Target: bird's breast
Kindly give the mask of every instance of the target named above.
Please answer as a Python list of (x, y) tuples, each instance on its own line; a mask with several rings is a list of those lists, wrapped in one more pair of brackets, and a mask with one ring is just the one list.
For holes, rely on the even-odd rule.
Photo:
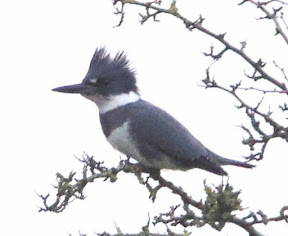
[[(142, 145), (136, 143), (131, 134), (130, 126), (128, 121), (120, 126), (114, 129), (111, 133), (107, 138), (108, 141), (115, 149), (124, 154), (128, 157), (130, 157), (136, 160), (140, 163), (148, 167), (163, 169), (163, 168), (168, 169), (179, 169), (179, 166), (175, 164), (171, 158), (164, 154), (158, 151), (153, 149), (151, 156), (143, 155), (139, 149), (139, 145)], [(184, 169), (186, 168), (181, 168)]]
[(140, 154), (139, 150), (135, 141), (132, 137), (129, 128), (130, 126), (128, 121), (125, 122), (125, 123), (111, 131), (110, 135), (107, 138), (108, 142), (116, 149), (120, 152), (124, 154), (129, 157), (131, 157), (144, 164), (148, 162), (147, 161), (145, 157)]

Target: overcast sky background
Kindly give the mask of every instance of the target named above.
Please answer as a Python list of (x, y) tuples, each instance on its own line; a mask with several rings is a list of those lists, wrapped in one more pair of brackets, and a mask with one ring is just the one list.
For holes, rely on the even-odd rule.
[[(148, 22), (142, 26), (138, 22), (138, 8), (127, 6), (124, 25), (114, 29), (120, 19), (113, 14), (114, 10), (110, 1), (98, 0), (78, 1), (74, 0), (24, 1), (15, 0), (2, 2), (0, 10), (1, 38), (0, 50), (1, 104), (1, 156), (0, 175), (1, 183), (0, 206), (0, 235), (10, 236), (23, 235), (78, 235), (79, 231), (91, 235), (104, 232), (116, 233), (115, 224), (125, 233), (137, 233), (146, 224), (149, 212), (151, 217), (160, 212), (167, 212), (170, 205), (179, 203), (178, 198), (170, 197), (169, 191), (161, 190), (154, 204), (148, 198), (148, 193), (144, 187), (139, 185), (133, 176), (121, 174), (115, 184), (97, 181), (86, 188), (87, 199), (75, 201), (62, 213), (37, 213), (41, 202), (36, 193), (45, 194), (52, 191), (56, 172), (67, 175), (71, 170), (81, 171), (81, 165), (73, 156), (81, 157), (84, 151), (99, 160), (105, 160), (108, 166), (118, 165), (120, 155), (112, 149), (102, 134), (96, 106), (80, 96), (52, 92), (51, 88), (80, 82), (86, 74), (92, 56), (97, 46), (106, 46), (112, 54), (124, 49), (137, 72), (138, 84), (143, 98), (165, 109), (185, 125), (198, 139), (215, 152), (226, 157), (238, 159), (249, 152), (241, 143), (243, 132), (236, 126), (247, 121), (242, 111), (234, 109), (235, 101), (228, 95), (216, 90), (207, 90), (198, 86), (205, 77), (205, 70), (211, 61), (200, 53), (208, 50), (211, 44), (221, 50), (218, 43), (198, 32), (188, 32), (180, 21), (166, 16), (160, 17), (161, 23)], [(287, 68), (287, 47), (280, 37), (274, 37), (274, 24), (254, 19), (262, 15), (251, 5), (237, 7), (238, 1), (225, 0), (219, 1), (186, 1), (178, 4), (179, 11), (192, 20), (197, 19), (200, 13), (206, 18), (205, 25), (214, 32), (221, 33), (228, 32), (227, 37), (233, 44), (240, 47), (240, 42), (247, 40), (247, 53), (256, 60), (261, 56), (265, 62), (271, 63), (276, 58), (280, 65)], [(268, 145), (265, 159), (253, 170), (225, 166), (230, 175), (229, 182), (237, 189), (242, 189), (243, 206), (253, 211), (262, 210), (270, 216), (278, 215), (280, 208), (288, 202), (287, 143), (275, 140)], [(199, 169), (186, 172), (162, 171), (166, 178), (181, 186), (197, 200), (203, 197), (203, 180), (218, 185), (222, 178)], [(212, 68), (216, 79), (223, 84), (243, 80), (243, 71), (251, 72), (251, 68), (230, 52)], [(217, 232), (208, 226), (192, 229), (193, 236), (212, 235), (222, 235), (245, 236), (246, 232), (232, 225), (226, 225), (222, 232)], [(288, 235), (288, 224), (272, 223), (258, 228), (266, 235)], [(163, 232), (163, 226), (152, 227), (155, 232)], [(257, 102), (258, 96), (246, 96)], [(271, 72), (281, 74), (271, 67)], [(271, 106), (279, 106), (276, 100)]]

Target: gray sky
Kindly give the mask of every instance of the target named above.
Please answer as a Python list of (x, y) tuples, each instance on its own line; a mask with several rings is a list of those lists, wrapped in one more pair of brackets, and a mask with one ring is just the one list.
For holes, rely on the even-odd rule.
[[(101, 181), (91, 184), (86, 190), (87, 200), (73, 202), (62, 214), (38, 213), (36, 208), (42, 204), (36, 193), (44, 194), (52, 191), (56, 172), (67, 174), (72, 170), (81, 171), (81, 166), (73, 156), (80, 157), (84, 151), (111, 166), (118, 164), (120, 154), (114, 151), (106, 141), (100, 127), (96, 105), (79, 96), (55, 93), (50, 90), (58, 86), (81, 82), (87, 71), (91, 58), (97, 46), (106, 46), (113, 54), (119, 50), (125, 50), (137, 72), (138, 84), (142, 97), (166, 110), (185, 125), (201, 142), (220, 155), (240, 160), (241, 156), (248, 153), (241, 143), (243, 131), (235, 126), (247, 121), (242, 112), (234, 109), (234, 102), (230, 96), (215, 90), (207, 90), (198, 86), (205, 77), (205, 70), (211, 61), (203, 56), (201, 52), (208, 51), (211, 44), (220, 49), (219, 44), (199, 32), (188, 32), (180, 21), (166, 16), (160, 18), (160, 23), (149, 22), (141, 26), (138, 22), (138, 12), (131, 7), (127, 7), (126, 19), (122, 27), (114, 28), (120, 19), (113, 14), (112, 2), (101, 0), (74, 1), (69, 0), (57, 1), (16, 0), (3, 2), (0, 10), (1, 38), (0, 53), (2, 90), (0, 94), (1, 110), (1, 157), (0, 174), (2, 192), (0, 196), (0, 235), (10, 236), (23, 235), (78, 235), (78, 231), (91, 235), (105, 231), (115, 233), (115, 224), (126, 233), (138, 232), (146, 224), (148, 217), (158, 213), (168, 211), (171, 204), (178, 204), (178, 198), (167, 198), (168, 191), (161, 191), (154, 205), (148, 198), (148, 193), (144, 187), (139, 185), (133, 176), (120, 175), (119, 181), (113, 184)], [(240, 46), (241, 41), (247, 40), (247, 52), (254, 58), (262, 57), (270, 64), (274, 58), (287, 67), (287, 52), (283, 53), (285, 45), (279, 37), (274, 37), (274, 26), (254, 19), (260, 16), (253, 7), (238, 7), (235, 1), (206, 1), (183, 1), (179, 8), (190, 20), (197, 19), (200, 13), (206, 18), (205, 25), (212, 30), (219, 33), (228, 32), (227, 37), (235, 45)], [(268, 146), (265, 159), (253, 171), (234, 167), (225, 167), (230, 175), (230, 183), (237, 189), (242, 189), (243, 207), (248, 206), (254, 211), (262, 210), (270, 216), (278, 215), (280, 208), (287, 203), (288, 196), (287, 185), (287, 143), (275, 140)], [(218, 185), (222, 178), (201, 170), (192, 170), (187, 172), (171, 171), (164, 171), (163, 175), (185, 189), (196, 199), (203, 197), (203, 180)], [(243, 78), (243, 71), (250, 69), (243, 61), (230, 53), (213, 67), (213, 72), (221, 83), (236, 82)], [(228, 224), (222, 232), (216, 232), (208, 226), (200, 229), (193, 228), (193, 236), (212, 235), (227, 235), (240, 236), (248, 234), (234, 226)], [(268, 235), (288, 235), (287, 224), (270, 224), (258, 228)], [(247, 100), (258, 101), (254, 96), (247, 96)], [(162, 232), (162, 227), (158, 226), (151, 229)]]

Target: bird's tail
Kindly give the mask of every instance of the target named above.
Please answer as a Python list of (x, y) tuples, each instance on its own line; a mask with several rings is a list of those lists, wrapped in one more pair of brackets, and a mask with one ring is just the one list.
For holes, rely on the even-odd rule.
[(220, 165), (231, 165), (247, 168), (252, 168), (256, 166), (251, 164), (250, 164), (246, 162), (243, 162), (234, 160), (221, 157), (219, 157), (219, 160), (218, 158)]

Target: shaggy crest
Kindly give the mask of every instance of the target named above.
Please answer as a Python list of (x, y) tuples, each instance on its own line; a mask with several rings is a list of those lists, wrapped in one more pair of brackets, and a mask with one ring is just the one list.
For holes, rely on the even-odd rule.
[[(138, 89), (136, 85), (136, 75), (134, 70), (130, 67), (130, 63), (124, 51), (118, 52), (114, 58), (106, 51), (105, 47), (100, 47), (102, 48), (97, 48), (94, 54), (90, 64), (89, 70), (83, 82), (89, 82), (98, 81), (98, 83), (110, 83), (115, 85), (119, 84), (113, 88), (110, 87), (109, 91), (112, 93), (119, 93), (117, 94), (133, 91), (138, 93)], [(105, 91), (101, 91), (104, 93)]]
[(125, 52), (123, 51), (118, 52), (113, 59), (110, 54), (107, 52), (105, 47), (100, 47), (102, 48), (97, 48), (94, 54), (90, 64), (90, 69), (94, 67), (102, 67), (103, 69), (107, 67), (111, 68), (124, 69), (128, 70), (131, 74), (132, 72), (135, 77), (135, 72), (130, 66), (130, 62), (127, 58), (127, 56)]

